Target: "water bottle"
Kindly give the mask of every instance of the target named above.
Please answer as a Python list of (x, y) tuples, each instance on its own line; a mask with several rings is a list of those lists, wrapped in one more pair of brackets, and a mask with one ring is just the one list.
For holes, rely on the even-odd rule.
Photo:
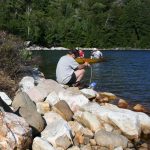
[(92, 82), (89, 86), (89, 88), (94, 89), (96, 85), (96, 82)]

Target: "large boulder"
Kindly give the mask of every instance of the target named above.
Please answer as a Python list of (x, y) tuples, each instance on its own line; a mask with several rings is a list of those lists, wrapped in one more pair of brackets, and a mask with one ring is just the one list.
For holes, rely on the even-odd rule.
[(68, 90), (64, 90), (66, 91), (60, 91), (59, 94), (59, 99), (62, 100), (66, 101), (69, 106), (73, 112), (77, 111), (80, 107), (88, 103), (89, 102), (88, 98), (87, 98), (82, 94), (78, 93), (80, 92), (75, 92)]
[(138, 114), (132, 111), (124, 109), (118, 108), (118, 107), (114, 105), (108, 104), (105, 106), (101, 106), (96, 103), (88, 103), (88, 104), (83, 107), (82, 107), (85, 111), (89, 111), (98, 116), (100, 120), (104, 121), (105, 122), (114, 125), (112, 126), (116, 126), (127, 136), (131, 139), (135, 139), (139, 138), (141, 131), (141, 127), (139, 118)]
[(63, 89), (61, 85), (59, 85), (56, 81), (49, 79), (45, 79), (36, 86), (32, 88), (26, 92), (33, 101), (36, 102), (44, 101), (44, 100), (50, 93), (55, 92), (57, 95), (61, 90), (62, 92), (66, 89)]
[(12, 106), (16, 111), (16, 113), (20, 113), (18, 114), (23, 117), (29, 124), (32, 127), (34, 134), (41, 132), (45, 127), (45, 122), (41, 115), (37, 112), (36, 107), (36, 106), (32, 100), (31, 100), (27, 94), (23, 92), (18, 92), (13, 101)]
[(99, 130), (99, 131), (95, 133), (95, 137), (94, 137), (96, 141), (96, 142), (98, 145), (106, 147), (112, 149), (116, 148), (120, 146), (124, 148), (126, 148), (128, 143), (128, 139), (125, 137), (124, 136), (109, 132), (108, 132), (104, 130)]
[(24, 118), (20, 117), (15, 114), (6, 112), (2, 112), (4, 113), (0, 113), (0, 149), (6, 150), (21, 149), (28, 149), (30, 147), (32, 140), (32, 136), (31, 132), (32, 130), (29, 126), (27, 122), (26, 122)]

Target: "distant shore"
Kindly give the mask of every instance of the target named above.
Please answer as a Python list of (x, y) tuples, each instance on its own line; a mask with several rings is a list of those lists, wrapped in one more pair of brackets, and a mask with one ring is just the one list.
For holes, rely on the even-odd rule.
[[(27, 47), (24, 49), (32, 51), (37, 50), (35, 51), (39, 50), (37, 51), (41, 50), (39, 51), (43, 50), (41, 51), (45, 50), (49, 50), (47, 51), (51, 50), (49, 51), (60, 50), (71, 50), (69, 48), (61, 47), (53, 47), (49, 48), (47, 47), (35, 46), (36, 45), (28, 47)], [(85, 48), (79, 47), (74, 49), (90, 50), (98, 49), (99, 50), (116, 50), (114, 51), (121, 50), (150, 50), (150, 48), (148, 49), (144, 48), (146, 49), (138, 48)]]

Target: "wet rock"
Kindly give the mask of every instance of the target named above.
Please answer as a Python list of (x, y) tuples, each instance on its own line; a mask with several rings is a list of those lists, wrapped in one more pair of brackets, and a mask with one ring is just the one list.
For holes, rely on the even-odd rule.
[(70, 108), (68, 104), (63, 100), (62, 100), (58, 102), (53, 106), (53, 108), (52, 109), (59, 114), (67, 121), (71, 121), (73, 117), (73, 113)]
[(134, 106), (133, 109), (135, 111), (140, 112), (144, 112), (145, 110), (144, 106), (140, 104), (138, 104)]
[(51, 144), (49, 143), (47, 143), (49, 142), (39, 137), (35, 137), (37, 138), (34, 138), (32, 146), (32, 150), (55, 150)]
[(108, 103), (109, 101), (108, 97), (97, 96), (96, 98), (96, 102), (101, 103)]
[(115, 148), (121, 146), (124, 148), (125, 148), (127, 147), (128, 139), (125, 137), (121, 135), (119, 135), (105, 131), (106, 130), (99, 130), (99, 131), (95, 133), (95, 137), (94, 137), (96, 141), (97, 144), (102, 146), (110, 148), (109, 147)]
[(118, 107), (121, 108), (127, 108), (128, 106), (128, 104), (125, 100), (121, 99), (120, 99), (118, 103)]
[(116, 95), (113, 94), (108, 92), (101, 92), (99, 93), (102, 98), (105, 97), (107, 97), (109, 101), (114, 100), (117, 98)]

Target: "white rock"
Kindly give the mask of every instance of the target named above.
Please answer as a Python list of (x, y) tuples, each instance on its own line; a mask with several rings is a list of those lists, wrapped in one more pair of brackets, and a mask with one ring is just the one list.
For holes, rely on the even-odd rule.
[(49, 142), (39, 137), (35, 137), (37, 138), (34, 138), (32, 146), (32, 150), (55, 150), (55, 148), (49, 143), (47, 143)]
[(63, 120), (63, 119), (58, 113), (51, 111), (46, 113), (45, 112), (44, 116), (43, 116), (47, 124), (47, 125), (51, 124), (51, 123), (56, 121), (57, 120)]
[(95, 103), (88, 103), (88, 104), (83, 107), (82, 107), (85, 111), (89, 111), (96, 115), (102, 120), (107, 123), (110, 124), (114, 125), (121, 129), (121, 131), (131, 139), (135, 139), (139, 137), (141, 132), (141, 128), (140, 124), (139, 117), (135, 112), (128, 110), (119, 108), (113, 105), (101, 106), (100, 106)]
[(68, 104), (73, 112), (77, 111), (79, 108), (80, 107), (88, 103), (89, 101), (84, 95), (80, 94), (76, 94), (70, 91), (65, 90), (64, 92), (59, 92), (59, 99), (61, 100), (65, 100)]
[(105, 123), (103, 125), (105, 130), (109, 132), (112, 132), (113, 130), (114, 129), (112, 125)]
[[(56, 139), (57, 140), (59, 138), (64, 136), (65, 138), (65, 136), (69, 138), (72, 143), (71, 134), (70, 136), (71, 130), (69, 126), (66, 121), (65, 121), (61, 119), (62, 120), (57, 120), (53, 122), (46, 126), (46, 127), (41, 133), (42, 138), (44, 138), (45, 139), (55, 147), (57, 147)], [(60, 148), (60, 145), (59, 146)]]
[(77, 111), (74, 115), (74, 117), (73, 118), (80, 122), (82, 124), (87, 127), (91, 130), (95, 132), (97, 130), (101, 128), (101, 124), (96, 116), (91, 113), (87, 112), (85, 112)]
[(0, 96), (4, 102), (8, 105), (11, 105), (12, 101), (7, 95), (6, 93), (2, 92), (0, 92)]
[(122, 146), (118, 147), (113, 150), (123, 150)]
[(138, 116), (139, 114), (140, 125), (141, 123), (141, 128), (144, 134), (149, 134), (150, 132), (150, 117), (144, 113), (140, 112), (137, 112)]
[(54, 90), (53, 92), (52, 92), (47, 96), (46, 101), (48, 101), (51, 106), (53, 106), (59, 101), (60, 101), (58, 96)]
[(54, 91), (55, 91), (57, 95), (61, 90), (62, 93), (65, 89), (62, 88), (56, 81), (49, 79), (45, 79), (36, 86), (32, 88), (28, 91), (27, 92), (27, 93), (31, 99), (32, 100), (36, 103), (37, 102), (44, 101), (44, 100), (48, 95), (50, 93)]
[(97, 92), (92, 89), (89, 89), (85, 88), (81, 90), (80, 90), (83, 94), (90, 95), (92, 97), (96, 97), (97, 93)]
[(24, 76), (26, 77), (23, 77), (19, 84), (20, 89), (25, 92), (26, 92), (32, 88), (34, 87), (34, 78), (29, 76)]

